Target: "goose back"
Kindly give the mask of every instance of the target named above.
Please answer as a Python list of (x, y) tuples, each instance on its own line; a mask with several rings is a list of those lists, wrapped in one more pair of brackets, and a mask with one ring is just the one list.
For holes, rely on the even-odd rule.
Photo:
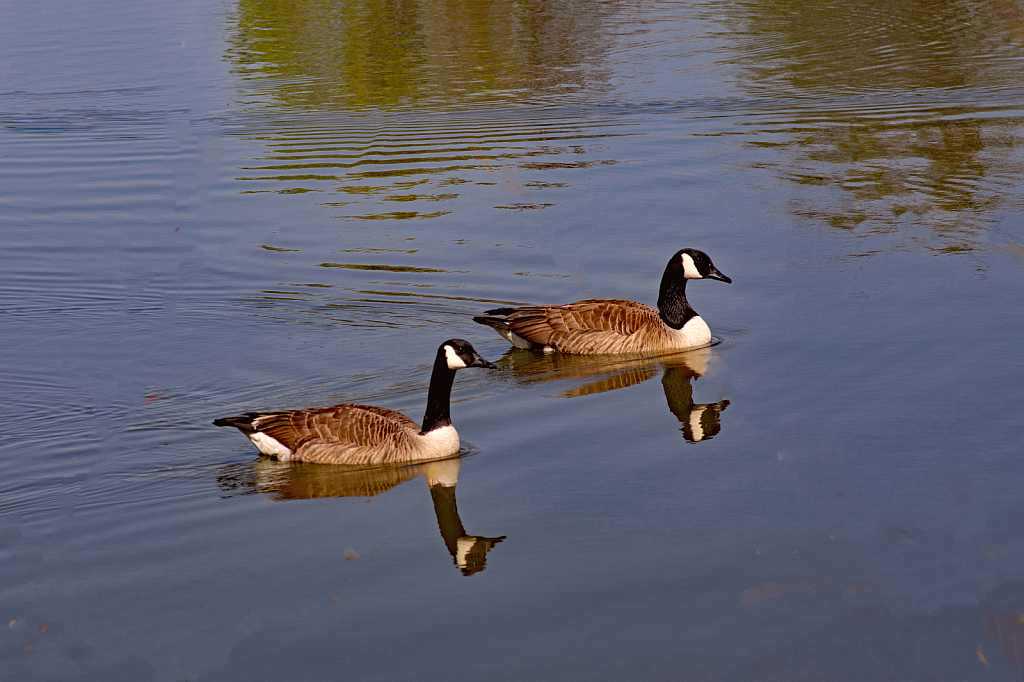
[[(458, 435), (450, 425), (421, 435), (419, 425), (401, 413), (379, 407), (354, 404), (341, 404), (330, 407), (255, 415), (246, 434), (262, 452), (275, 455), (283, 461), (297, 460), (309, 462), (342, 464), (387, 464), (450, 455), (458, 451), (459, 444)], [(283, 451), (272, 452), (275, 448), (268, 438), (283, 446)]]
[(565, 353), (584, 354), (605, 354), (661, 352), (708, 345), (711, 341), (710, 330), (699, 316), (692, 316), (680, 330), (673, 329), (664, 323), (658, 311), (641, 303), (618, 299), (592, 299), (564, 305), (524, 307), (510, 310), (504, 319), (481, 316), (474, 319), (503, 333), (501, 326), (526, 343), (518, 343), (510, 338), (515, 345), (548, 347)]

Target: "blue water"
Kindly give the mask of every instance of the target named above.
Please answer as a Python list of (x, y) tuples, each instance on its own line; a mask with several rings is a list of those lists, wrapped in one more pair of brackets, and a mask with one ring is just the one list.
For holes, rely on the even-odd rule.
[[(587, 680), (1023, 679), (1024, 531), (1022, 525), (1024, 243), (1021, 67), (1024, 24), (1012, 2), (969, 3), (939, 10), (910, 3), (569, 3), (495, 8), (486, 3), (196, 3), (37, 4), (5, 8), (0, 35), (0, 379), (5, 409), (0, 445), (0, 680), (288, 680), (440, 678)], [(451, 406), (464, 454), (443, 466), (455, 489), (428, 485), (436, 471), (423, 466), (363, 472), (269, 462), (239, 435), (209, 422), (242, 411), (368, 402), (421, 418), (433, 352), (448, 337), (466, 338), (500, 369), (460, 371)], [(722, 342), (702, 354), (636, 363), (518, 353), (471, 316), (498, 305), (619, 297), (654, 304), (666, 259), (680, 247), (702, 248), (734, 283), (691, 282), (688, 297)], [(471, 563), (457, 553), (458, 536), (491, 540)]]

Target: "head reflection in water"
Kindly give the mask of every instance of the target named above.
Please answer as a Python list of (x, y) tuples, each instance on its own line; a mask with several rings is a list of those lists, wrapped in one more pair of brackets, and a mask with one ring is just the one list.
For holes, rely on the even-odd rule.
[(679, 421), (686, 442), (696, 443), (708, 440), (718, 434), (721, 428), (721, 414), (731, 402), (725, 399), (711, 403), (694, 403), (691, 382), (707, 373), (716, 354), (711, 346), (690, 351), (654, 356), (627, 354), (603, 356), (561, 354), (514, 348), (506, 353), (497, 364), (510, 370), (516, 382), (523, 385), (556, 380), (576, 380), (576, 385), (554, 395), (563, 398), (579, 397), (633, 386), (654, 377), (662, 370), (662, 385), (669, 410)]
[(462, 459), (454, 458), (406, 466), (387, 466), (364, 468), (339, 465), (281, 462), (262, 457), (252, 462), (224, 466), (218, 476), (218, 486), (230, 495), (263, 493), (273, 495), (275, 500), (295, 500), (328, 497), (372, 497), (419, 476), (425, 477), (430, 491), (439, 529), (446, 547), (463, 574), (468, 576), (483, 570), (488, 552), (505, 538), (468, 535), (458, 514), (455, 489)]

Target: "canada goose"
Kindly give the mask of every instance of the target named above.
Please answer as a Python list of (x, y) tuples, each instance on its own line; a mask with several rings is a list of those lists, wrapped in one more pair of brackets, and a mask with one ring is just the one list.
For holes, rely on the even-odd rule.
[(451, 338), (439, 346), (433, 368), (422, 429), (403, 414), (384, 408), (354, 404), (342, 404), (324, 408), (266, 413), (251, 413), (215, 420), (214, 425), (236, 427), (263, 453), (285, 461), (302, 461), (335, 464), (389, 464), (442, 458), (456, 453), (460, 445), (459, 437), (450, 420), (450, 394), (456, 370), (467, 367), (496, 367), (480, 356), (469, 342)]
[(646, 305), (632, 301), (591, 299), (565, 305), (535, 306), (493, 309), (473, 318), (476, 322), (490, 326), (515, 346), (521, 348), (539, 347), (571, 354), (605, 354), (662, 352), (697, 348), (709, 345), (712, 339), (710, 329), (688, 303), (685, 296), (685, 286), (688, 279), (714, 279), (731, 284), (731, 279), (719, 272), (705, 253), (695, 249), (682, 249), (672, 256), (665, 269), (661, 283), (657, 311)]

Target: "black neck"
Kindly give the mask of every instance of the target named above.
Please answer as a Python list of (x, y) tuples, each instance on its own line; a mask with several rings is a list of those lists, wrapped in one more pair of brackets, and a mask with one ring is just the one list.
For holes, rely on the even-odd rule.
[(689, 320), (698, 315), (688, 303), (685, 294), (686, 281), (681, 264), (674, 258), (665, 269), (661, 283), (658, 304), (660, 315), (665, 324), (674, 329), (681, 329)]
[(458, 513), (455, 495), (455, 486), (447, 486), (439, 484), (430, 487), (430, 491), (440, 532), (447, 548), (452, 556), (456, 557), (458, 549), (458, 538), (464, 537), (466, 533)]
[(435, 429), (451, 425), (450, 414), (450, 394), (456, 372), (448, 367), (447, 358), (443, 349), (439, 349), (432, 372), (427, 401), (427, 405), (421, 432), (425, 434)]

